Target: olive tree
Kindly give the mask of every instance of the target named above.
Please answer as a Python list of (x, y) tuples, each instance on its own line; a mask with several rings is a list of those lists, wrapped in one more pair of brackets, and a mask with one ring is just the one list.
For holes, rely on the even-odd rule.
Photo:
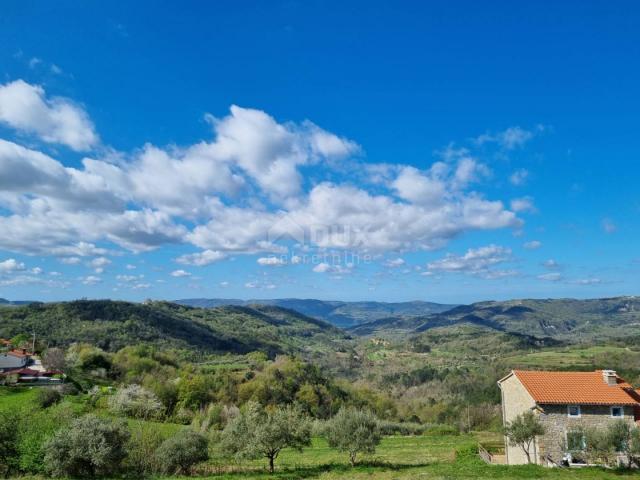
[(230, 421), (225, 428), (222, 434), (222, 447), (229, 453), (235, 454), (238, 458), (267, 458), (269, 463), (269, 470), (272, 474), (275, 468), (274, 462), (283, 448), (292, 448), (301, 451), (303, 447), (310, 445), (310, 425), (307, 419), (298, 408), (289, 406), (279, 407), (269, 410), (254, 402), (250, 402), (245, 406), (245, 410)]
[(59, 476), (92, 477), (109, 475), (118, 471), (122, 462), (126, 455), (125, 445), (129, 438), (129, 432), (124, 422), (107, 420), (93, 415), (87, 415), (77, 419), (68, 427), (60, 430), (44, 445), (45, 454), (44, 463), (52, 475)]
[(640, 430), (636, 426), (622, 420), (618, 420), (609, 425), (607, 432), (614, 450), (624, 455), (627, 460), (627, 467), (631, 468), (633, 464), (637, 462), (638, 457), (640, 453)]
[(208, 459), (208, 441), (203, 435), (190, 429), (184, 429), (179, 432), (162, 443), (156, 452), (157, 462), (163, 472), (167, 474), (182, 474), (189, 473), (193, 465)]
[(505, 427), (504, 432), (512, 446), (519, 446), (525, 454), (528, 463), (531, 463), (531, 448), (537, 436), (543, 435), (545, 431), (544, 427), (531, 410), (517, 416)]
[(372, 412), (351, 407), (343, 407), (328, 423), (325, 432), (326, 437), (330, 446), (349, 454), (349, 461), (353, 467), (356, 463), (356, 458), (358, 453), (375, 453), (375, 449), (381, 440), (380, 426), (377, 418)]
[(154, 393), (136, 384), (132, 384), (118, 390), (114, 396), (110, 398), (109, 405), (111, 409), (115, 414), (145, 419), (155, 418), (161, 415), (163, 409), (163, 405)]
[(589, 463), (601, 463), (606, 465), (610, 464), (615, 456), (615, 443), (612, 435), (610, 429), (594, 428), (589, 428), (585, 430), (585, 450)]

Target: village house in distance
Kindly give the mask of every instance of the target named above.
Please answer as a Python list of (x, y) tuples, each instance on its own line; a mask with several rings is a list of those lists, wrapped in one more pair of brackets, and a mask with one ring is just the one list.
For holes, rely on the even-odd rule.
[[(536, 438), (529, 451), (532, 463), (550, 466), (560, 464), (569, 450), (583, 440), (579, 437), (584, 429), (593, 427), (605, 428), (612, 422), (622, 420), (635, 425), (640, 407), (640, 394), (612, 370), (599, 370), (592, 372), (560, 372), (515, 370), (497, 382), (501, 390), (503, 421), (505, 425), (527, 411), (532, 411), (544, 426), (545, 434)], [(521, 447), (511, 445), (505, 438), (506, 463), (510, 465), (527, 464), (527, 458)]]
[(45, 386), (56, 385), (62, 383), (64, 379), (64, 375), (62, 371), (48, 369), (43, 366), (42, 361), (39, 356), (25, 348), (14, 348), (10, 341), (5, 339), (0, 339), (0, 385), (15, 386), (26, 386), (30, 385)]

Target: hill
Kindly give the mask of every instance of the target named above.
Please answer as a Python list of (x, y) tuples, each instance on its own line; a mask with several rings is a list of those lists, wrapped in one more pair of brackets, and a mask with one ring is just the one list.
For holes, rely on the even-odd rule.
[(460, 306), (441, 313), (418, 317), (404, 317), (400, 316), (385, 318), (353, 328), (349, 332), (358, 335), (399, 335), (407, 333), (426, 331), (437, 327), (457, 325), (462, 323), (482, 326), (498, 331), (507, 332), (572, 341), (587, 341), (625, 337), (631, 335), (640, 335), (640, 297), (616, 297), (612, 298), (581, 300), (571, 299), (528, 299), (504, 301), (489, 301)]
[(384, 302), (364, 301), (358, 302), (326, 301), (314, 299), (281, 299), (251, 300), (227, 299), (184, 299), (174, 302), (183, 305), (204, 308), (212, 308), (227, 305), (243, 306), (254, 305), (270, 305), (298, 311), (304, 315), (326, 321), (338, 327), (347, 328), (393, 316), (402, 316), (406, 317), (421, 316), (444, 312), (458, 305), (452, 305), (421, 301), (388, 303)]
[(52, 345), (68, 345), (75, 342), (86, 342), (110, 351), (115, 351), (127, 345), (145, 343), (164, 348), (186, 349), (196, 353), (245, 353), (258, 350), (273, 355), (280, 353), (301, 353), (312, 354), (316, 352), (343, 350), (349, 348), (349, 339), (343, 332), (331, 325), (290, 310), (269, 306), (238, 307), (231, 306), (208, 309), (195, 308), (164, 302), (152, 302), (141, 304), (107, 300), (91, 301), (84, 300), (64, 303), (35, 304), (24, 306), (0, 307), (0, 336), (10, 338), (18, 334), (34, 331)]

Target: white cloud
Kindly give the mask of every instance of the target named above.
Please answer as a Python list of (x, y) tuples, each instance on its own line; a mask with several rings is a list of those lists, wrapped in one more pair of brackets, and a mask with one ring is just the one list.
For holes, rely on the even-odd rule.
[[(52, 255), (67, 263), (79, 263), (78, 257), (114, 255), (121, 252), (102, 246), (115, 245), (134, 252), (145, 252), (166, 244), (191, 243), (202, 251), (177, 257), (175, 262), (202, 267), (236, 254), (275, 254), (287, 251), (277, 238), (306, 236), (304, 248), (332, 248), (366, 252), (429, 250), (443, 247), (452, 239), (469, 231), (519, 228), (523, 222), (501, 202), (489, 199), (469, 187), (489, 174), (488, 169), (464, 151), (447, 154), (447, 162), (435, 162), (427, 171), (404, 165), (388, 165), (380, 169), (380, 183), (372, 190), (347, 183), (329, 183), (319, 178), (309, 187), (302, 180), (305, 166), (318, 165), (319, 176), (361, 150), (356, 143), (324, 130), (310, 122), (280, 123), (263, 111), (232, 106), (228, 116), (212, 120), (213, 140), (184, 147), (147, 145), (129, 154), (112, 152), (102, 159), (84, 158), (80, 167), (67, 166), (47, 155), (0, 139), (0, 208), (11, 213), (0, 216), (0, 231), (11, 233), (0, 237), (0, 249), (34, 255)], [(48, 109), (61, 100), (47, 100), (41, 88), (15, 82), (4, 86), (27, 91)], [(15, 110), (1, 110), (14, 125), (23, 124)]]
[(286, 261), (284, 259), (276, 257), (261, 257), (257, 259), (257, 263), (262, 266), (281, 266), (286, 264)]
[(39, 275), (43, 273), (43, 269), (39, 267), (35, 267), (31, 269), (31, 273), (37, 275)]
[(510, 127), (503, 131), (495, 134), (484, 134), (478, 137), (476, 140), (478, 144), (495, 143), (502, 148), (506, 150), (512, 150), (523, 146), (537, 134), (543, 132), (545, 128), (541, 125), (537, 125), (534, 130), (526, 130), (518, 126)]
[(103, 271), (104, 267), (112, 263), (108, 258), (104, 257), (98, 257), (96, 258), (95, 258), (89, 262), (89, 266), (97, 270), (99, 270)]
[(544, 267), (550, 270), (552, 270), (560, 268), (560, 264), (553, 259), (549, 259), (545, 261), (542, 264)]
[(128, 270), (135, 270), (137, 267), (136, 266), (131, 264), (127, 264), (125, 268)]
[(181, 269), (171, 272), (171, 276), (176, 277), (186, 277), (191, 276), (191, 273)]
[(353, 263), (344, 264), (346, 265), (338, 264), (330, 264), (325, 262), (321, 262), (313, 267), (312, 271), (316, 273), (329, 273), (335, 275), (333, 276), (347, 275), (351, 274), (354, 267)]
[(322, 262), (313, 267), (313, 271), (317, 273), (325, 273), (331, 270), (331, 265), (327, 264), (329, 263)]
[(116, 278), (119, 282), (129, 283), (132, 282), (137, 281), (143, 278), (145, 276), (143, 275), (117, 275)]
[(444, 258), (428, 263), (427, 266), (428, 271), (433, 272), (465, 273), (488, 278), (496, 278), (505, 276), (506, 271), (509, 275), (516, 274), (512, 271), (491, 270), (492, 267), (512, 260), (512, 253), (510, 249), (495, 245), (489, 245), (484, 247), (468, 249), (466, 253), (461, 256), (449, 253)]
[(20, 131), (36, 135), (44, 141), (50, 143), (57, 143), (65, 145), (76, 151), (88, 151), (99, 142), (91, 121), (83, 109), (68, 99), (57, 97), (47, 99), (43, 87), (31, 85), (20, 79), (0, 86), (0, 121)]
[(404, 259), (400, 258), (397, 258), (393, 259), (389, 259), (383, 263), (385, 266), (391, 268), (395, 268), (403, 266), (406, 263)]
[(520, 186), (525, 184), (529, 177), (529, 173), (527, 169), (522, 168), (513, 172), (509, 178), (510, 183), (516, 186)]
[(251, 281), (244, 284), (245, 288), (254, 289), (271, 290), (277, 288), (275, 284), (267, 282)]
[(200, 266), (205, 266), (221, 260), (226, 258), (226, 254), (219, 251), (205, 250), (206, 251), (199, 252), (192, 254), (186, 254), (181, 256), (176, 259), (176, 262), (187, 265)]
[(11, 272), (20, 271), (25, 269), (25, 264), (16, 260), (12, 258), (8, 259), (0, 262), (0, 273), (4, 273)]
[(82, 277), (81, 280), (84, 285), (95, 285), (102, 282), (102, 281), (101, 277), (89, 275), (91, 276)]
[(592, 277), (587, 277), (589, 278), (578, 279), (573, 282), (571, 282), (579, 285), (583, 285), (587, 286), (592, 285), (596, 285), (602, 283), (602, 281), (600, 278)]
[(533, 240), (525, 243), (523, 245), (524, 248), (530, 250), (534, 250), (539, 248), (542, 246), (542, 242), (537, 240)]
[(536, 208), (531, 197), (522, 197), (524, 198), (519, 198), (511, 200), (510, 205), (512, 210), (517, 213), (525, 213), (523, 212), (533, 213), (538, 212)]
[(561, 273), (555, 272), (553, 273), (549, 273), (538, 275), (537, 278), (541, 280), (548, 281), (553, 281), (553, 282), (561, 280), (563, 277)]
[(75, 265), (80, 263), (81, 259), (78, 257), (64, 257), (59, 259), (61, 263), (68, 265)]

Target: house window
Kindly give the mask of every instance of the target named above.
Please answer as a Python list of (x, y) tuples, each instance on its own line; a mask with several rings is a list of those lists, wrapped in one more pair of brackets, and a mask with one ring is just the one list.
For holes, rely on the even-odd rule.
[(611, 409), (611, 417), (614, 418), (623, 418), (624, 416), (624, 412), (623, 407), (619, 406), (612, 406)]
[(568, 405), (568, 417), (577, 418), (581, 417), (581, 410), (580, 405)]
[(567, 450), (570, 452), (580, 452), (586, 448), (586, 444), (584, 432), (581, 430), (576, 430), (572, 431), (566, 431), (566, 440)]

